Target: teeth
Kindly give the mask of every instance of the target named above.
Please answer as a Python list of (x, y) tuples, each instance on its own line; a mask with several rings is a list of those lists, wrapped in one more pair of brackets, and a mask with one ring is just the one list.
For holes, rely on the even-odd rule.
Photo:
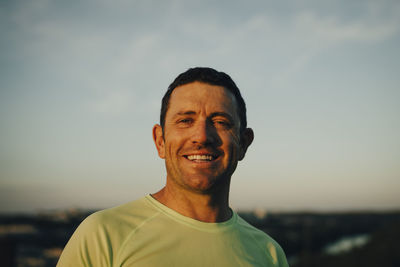
[(192, 161), (195, 160), (199, 160), (210, 161), (214, 158), (213, 157), (212, 155), (191, 155), (187, 156), (188, 159)]

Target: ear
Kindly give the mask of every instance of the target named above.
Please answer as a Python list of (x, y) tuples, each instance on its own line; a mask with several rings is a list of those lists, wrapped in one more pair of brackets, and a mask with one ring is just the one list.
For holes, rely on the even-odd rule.
[(155, 124), (152, 130), (153, 139), (157, 149), (159, 157), (163, 159), (165, 158), (165, 150), (163, 132), (162, 128), (159, 124)]
[(254, 133), (252, 129), (250, 128), (246, 128), (242, 134), (241, 136), (240, 147), (240, 151), (239, 160), (241, 160), (244, 158), (248, 147), (250, 146), (254, 139)]

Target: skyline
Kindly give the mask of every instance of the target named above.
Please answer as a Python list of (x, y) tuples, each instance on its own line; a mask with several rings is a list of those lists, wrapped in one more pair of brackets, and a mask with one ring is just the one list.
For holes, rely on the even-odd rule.
[(246, 4), (239, 1), (123, 1), (92, 1), (63, 3), (49, 0), (33, 1), (3, 1), (0, 5), (0, 126), (0, 212), (30, 211), (43, 209), (90, 208), (105, 208), (124, 203), (161, 189), (165, 181), (164, 162), (158, 158), (151, 136), (151, 128), (158, 120), (162, 97), (168, 86), (178, 74), (193, 66), (209, 66), (228, 73), (240, 88), (248, 109), (248, 123), (255, 133), (255, 139), (232, 178), (231, 206), (238, 209), (265, 208), (272, 210), (371, 210), (398, 209), (400, 205), (400, 104), (400, 71), (400, 3), (393, 1), (336, 1), (332, 2), (308, 1), (252, 1)]

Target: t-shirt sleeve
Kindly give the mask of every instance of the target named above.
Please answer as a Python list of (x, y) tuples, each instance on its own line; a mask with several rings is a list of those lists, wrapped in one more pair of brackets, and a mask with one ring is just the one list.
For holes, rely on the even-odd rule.
[(279, 257), (278, 255), (279, 259), (280, 267), (289, 267), (286, 256), (285, 255), (283, 251), (283, 249), (280, 253)]
[(112, 255), (110, 239), (105, 228), (102, 224), (99, 215), (95, 213), (86, 218), (79, 226), (71, 237), (64, 249), (57, 264), (57, 267), (90, 267), (94, 266), (98, 267), (105, 266), (112, 266)]
[(277, 244), (277, 256), (279, 264), (279, 267), (289, 267), (286, 256), (282, 248)]
[(267, 243), (267, 254), (268, 254), (272, 264), (277, 267), (287, 267), (289, 266), (284, 252), (282, 248), (280, 246), (276, 241), (273, 240)]

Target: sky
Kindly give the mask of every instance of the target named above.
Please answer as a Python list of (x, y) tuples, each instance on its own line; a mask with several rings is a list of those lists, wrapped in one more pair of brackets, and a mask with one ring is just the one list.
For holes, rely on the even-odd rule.
[(157, 191), (165, 184), (164, 161), (157, 157), (150, 130), (158, 122), (161, 99), (168, 86), (177, 75), (191, 67), (208, 66), (229, 74), (240, 88), (248, 109), (248, 124), (255, 131), (255, 140), (232, 178), (230, 201), (232, 208), (240, 210), (257, 209), (285, 211), (387, 210), (400, 208), (400, 51), (400, 2), (387, 0), (377, 1), (306, 1), (231, 0), (211, 1), (170, 0), (60, 1), (55, 0), (17, 1), (3, 0), (0, 6), (0, 212), (33, 212), (67, 208), (97, 209), (118, 205)]

